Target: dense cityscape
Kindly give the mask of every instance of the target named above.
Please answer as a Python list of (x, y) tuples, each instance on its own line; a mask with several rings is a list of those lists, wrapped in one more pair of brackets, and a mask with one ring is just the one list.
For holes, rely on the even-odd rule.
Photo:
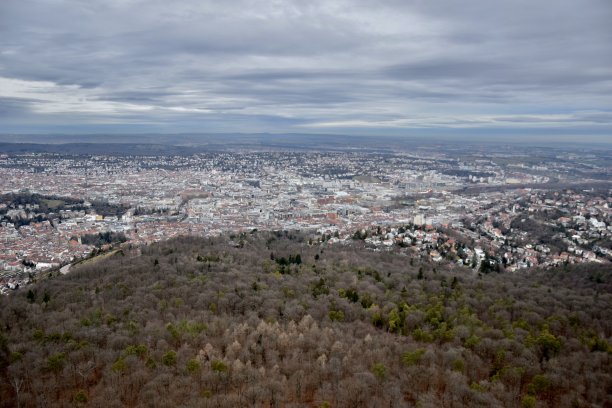
[(511, 147), (492, 155), (475, 146), (424, 147), (405, 152), (242, 151), (225, 151), (166, 156), (38, 153), (8, 153), (0, 155), (0, 240), (3, 250), (0, 256), (0, 286), (3, 294), (26, 285), (45, 271), (60, 269), (65, 274), (72, 264), (114, 246), (146, 244), (182, 235), (211, 236), (257, 230), (309, 231), (317, 236), (312, 245), (341, 245), (360, 239), (370, 250), (398, 250), (436, 262), (459, 264), (467, 271), (514, 270), (587, 262), (609, 263), (612, 259), (612, 198), (609, 181), (612, 169), (604, 151), (574, 149), (541, 150)]

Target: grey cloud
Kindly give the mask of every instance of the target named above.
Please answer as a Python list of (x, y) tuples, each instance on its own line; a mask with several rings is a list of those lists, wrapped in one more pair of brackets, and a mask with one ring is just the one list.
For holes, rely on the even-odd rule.
[(4, 97), (0, 96), (0, 118), (10, 118), (21, 117), (26, 114), (30, 113), (32, 104), (42, 102), (36, 99), (20, 98)]
[[(262, 0), (213, 1), (59, 0), (4, 0), (0, 5), (0, 77), (32, 82), (32, 90), (0, 90), (2, 123), (10, 114), (35, 121), (60, 121), (69, 116), (91, 124), (111, 119), (119, 123), (188, 124), (229, 129), (223, 118), (245, 129), (256, 125), (255, 131), (291, 131), (293, 125), (354, 120), (406, 122), (417, 115), (440, 119), (434, 122), (447, 127), (473, 123), (472, 116), (487, 115), (509, 125), (538, 120), (540, 112), (552, 115), (540, 123), (555, 119), (559, 127), (568, 121), (558, 114), (567, 114), (575, 122), (612, 126), (612, 55), (612, 4), (606, 0), (557, 0), (493, 2), (486, 0), (449, 1), (357, 0), (329, 0), (269, 2)], [(83, 103), (83, 112), (42, 113), (33, 108), (46, 104), (44, 94), (57, 93), (56, 102), (65, 94)], [(48, 81), (56, 86), (40, 88), (36, 81)], [(108, 102), (97, 116), (96, 104)], [(79, 110), (75, 101), (68, 108)]]
[(161, 103), (166, 99), (177, 95), (177, 92), (173, 92), (162, 90), (153, 90), (149, 89), (147, 90), (123, 90), (107, 93), (109, 94), (103, 94), (97, 99), (104, 100), (122, 102), (131, 102), (154, 103)]
[(468, 61), (445, 59), (440, 59), (400, 64), (391, 66), (384, 69), (382, 73), (390, 75), (393, 79), (404, 80), (454, 79), (460, 80), (473, 79), (478, 79), (484, 76), (491, 77), (501, 73), (507, 69), (506, 65), (484, 61)]
[(538, 116), (518, 115), (515, 116), (511, 115), (500, 117), (491, 118), (495, 121), (502, 122), (527, 123), (535, 124), (540, 123), (548, 123), (552, 121), (558, 123), (587, 123), (595, 125), (602, 124), (608, 124), (612, 123), (612, 112), (578, 112), (573, 114), (558, 117), (542, 115)]

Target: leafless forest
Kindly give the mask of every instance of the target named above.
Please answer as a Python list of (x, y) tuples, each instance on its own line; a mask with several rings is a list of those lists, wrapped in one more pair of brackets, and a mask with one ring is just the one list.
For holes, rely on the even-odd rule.
[(612, 273), (608, 265), (565, 266), (554, 270), (479, 275), (458, 266), (423, 263), (399, 253), (368, 251), (357, 242), (348, 246), (309, 245), (309, 237), (297, 234), (262, 232), (214, 239), (182, 238), (140, 248), (127, 247), (103, 259), (86, 263), (64, 276), (49, 278), (0, 300), (0, 406), (14, 407), (92, 406), (97, 407), (237, 407), (241, 406), (284, 407), (612, 407)]

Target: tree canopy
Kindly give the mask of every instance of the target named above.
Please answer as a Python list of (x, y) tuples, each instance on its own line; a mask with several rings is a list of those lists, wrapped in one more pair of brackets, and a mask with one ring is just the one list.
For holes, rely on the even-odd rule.
[(339, 407), (402, 406), (441, 407), (539, 406), (548, 407), (606, 406), (612, 381), (611, 347), (612, 273), (606, 265), (569, 266), (545, 271), (481, 274), (448, 264), (434, 265), (393, 252), (378, 252), (365, 249), (361, 240), (348, 245), (309, 244), (308, 236), (297, 233), (283, 236), (257, 232), (244, 236), (240, 247), (227, 237), (205, 238), (183, 237), (122, 252), (98, 261), (75, 266), (69, 274), (44, 280), (0, 300), (0, 405), (21, 407), (81, 405), (112, 407), (133, 406), (326, 406)]

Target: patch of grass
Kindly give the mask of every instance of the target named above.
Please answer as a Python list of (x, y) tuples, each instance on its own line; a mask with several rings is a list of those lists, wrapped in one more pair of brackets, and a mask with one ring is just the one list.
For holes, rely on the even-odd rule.
[(48, 199), (42, 199), (41, 202), (45, 204), (50, 210), (54, 210), (64, 206), (66, 202), (62, 200)]

